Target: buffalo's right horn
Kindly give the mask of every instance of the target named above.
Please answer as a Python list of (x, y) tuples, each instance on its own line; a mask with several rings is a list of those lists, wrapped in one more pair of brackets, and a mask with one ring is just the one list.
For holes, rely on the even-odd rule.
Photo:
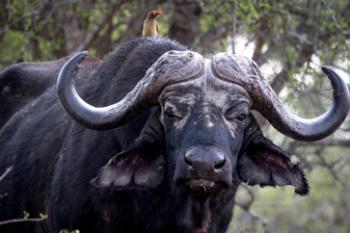
[(189, 51), (170, 51), (162, 55), (147, 71), (145, 75), (133, 89), (120, 101), (112, 105), (104, 107), (95, 107), (85, 102), (77, 93), (74, 83), (73, 78), (77, 72), (78, 66), (83, 60), (88, 53), (85, 51), (78, 53), (69, 59), (64, 65), (60, 71), (57, 82), (57, 88), (59, 99), (66, 110), (76, 121), (89, 128), (101, 130), (115, 128), (128, 122), (139, 113), (151, 106), (157, 103), (159, 93), (168, 85), (173, 84), (195, 78), (203, 71), (203, 57), (197, 53)]

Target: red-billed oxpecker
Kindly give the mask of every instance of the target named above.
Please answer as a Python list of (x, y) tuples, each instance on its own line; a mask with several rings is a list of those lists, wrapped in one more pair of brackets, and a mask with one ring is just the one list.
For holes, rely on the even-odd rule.
[(162, 12), (158, 10), (153, 10), (148, 13), (144, 21), (143, 26), (143, 31), (142, 33), (143, 37), (153, 36), (157, 36), (158, 34), (158, 29), (157, 24), (156, 17), (162, 14)]

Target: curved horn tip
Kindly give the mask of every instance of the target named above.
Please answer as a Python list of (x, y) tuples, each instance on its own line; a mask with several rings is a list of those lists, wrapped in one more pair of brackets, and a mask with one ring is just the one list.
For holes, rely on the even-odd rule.
[(78, 63), (79, 63), (87, 56), (88, 52), (89, 51), (83, 51), (79, 52), (74, 55), (73, 56), (70, 60), (76, 60), (76, 58)]
[[(79, 52), (70, 57), (65, 63), (61, 69), (59, 74), (58, 81), (58, 83), (61, 78), (61, 76), (64, 76), (63, 73), (68, 72), (76, 72), (78, 68), (78, 65), (84, 60), (88, 53), (87, 51), (82, 51), (80, 52)], [(74, 70), (71, 70), (72, 69)]]
[[(271, 107), (276, 114), (272, 114), (264, 108), (257, 107), (258, 111), (264, 115), (277, 130), (288, 136), (298, 140), (311, 141), (319, 140), (328, 136), (338, 129), (346, 117), (350, 108), (350, 97), (349, 90), (345, 81), (338, 73), (338, 69), (331, 66), (323, 65), (322, 70), (327, 76), (332, 85), (333, 93), (333, 103), (325, 113), (317, 117), (310, 119), (306, 119), (297, 117), (286, 110), (283, 105), (277, 104), (278, 97), (275, 95), (271, 95), (269, 91), (267, 94), (264, 90), (260, 92), (262, 96), (268, 96)], [(258, 101), (259, 97), (255, 97)]]
[(327, 72), (328, 70), (332, 69), (330, 66), (326, 65), (322, 65), (321, 68), (323, 72)]
[(322, 65), (321, 70), (322, 68), (322, 70), (326, 75), (331, 74), (335, 74), (333, 73), (337, 74), (337, 73), (334, 68), (328, 65)]

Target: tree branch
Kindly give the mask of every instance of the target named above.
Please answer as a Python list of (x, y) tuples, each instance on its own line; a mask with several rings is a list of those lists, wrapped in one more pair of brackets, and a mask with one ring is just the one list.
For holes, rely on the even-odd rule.
[(228, 28), (232, 25), (228, 23), (215, 28), (211, 28), (208, 32), (205, 33), (200, 36), (199, 43), (197, 43), (195, 47), (197, 47), (200, 52), (206, 54), (204, 53), (209, 53), (212, 48), (213, 48), (212, 44), (226, 37), (230, 32), (230, 31)]
[(18, 223), (29, 222), (39, 222), (47, 220), (47, 216), (42, 216), (44, 217), (36, 218), (25, 218), (17, 219), (13, 219), (2, 221), (0, 221), (0, 226), (3, 225)]
[(170, 25), (168, 34), (170, 38), (174, 39), (188, 46), (192, 46), (199, 31), (199, 21), (202, 11), (199, 1), (183, 0), (175, 0), (174, 3), (174, 11)]
[(350, 147), (350, 140), (342, 139), (327, 139), (329, 138), (313, 142), (300, 142), (300, 145), (304, 146), (313, 145), (331, 146), (349, 147)]
[(95, 27), (92, 31), (92, 32), (88, 34), (82, 44), (78, 47), (77, 51), (87, 50), (92, 44), (95, 41), (99, 34), (108, 23), (109, 22), (111, 21), (116, 12), (117, 11), (118, 11), (123, 4), (127, 2), (127, 0), (120, 0), (118, 1), (110, 7), (110, 9), (101, 20), (101, 21), (97, 23)]

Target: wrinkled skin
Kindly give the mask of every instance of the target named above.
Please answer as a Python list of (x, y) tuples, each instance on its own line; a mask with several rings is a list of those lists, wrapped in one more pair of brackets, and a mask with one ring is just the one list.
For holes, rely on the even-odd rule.
[[(8, 226), (0, 232), (58, 232), (62, 229), (78, 229), (82, 232), (161, 233), (225, 233), (232, 216), (235, 193), (240, 182), (245, 182), (251, 185), (294, 185), (297, 193), (306, 194), (309, 188), (300, 167), (291, 161), (288, 155), (263, 136), (250, 111), (252, 103), (244, 88), (239, 85), (219, 79), (215, 76), (209, 61), (202, 59), (203, 68), (185, 82), (174, 82), (161, 89), (156, 106), (149, 108), (121, 127), (103, 131), (90, 130), (73, 121), (59, 103), (54, 88), (50, 88), (31, 105), (14, 115), (0, 132), (0, 174), (9, 166), (14, 166), (14, 171), (0, 184), (0, 194), (7, 193), (0, 201), (0, 209), (10, 210), (0, 213), (0, 220), (21, 217), (23, 210), (30, 212), (32, 217), (41, 212), (48, 213), (49, 221), (35, 224)], [(184, 47), (167, 39), (147, 38), (129, 42), (107, 57), (89, 78), (78, 79), (77, 88), (85, 100), (96, 106), (105, 106), (123, 98), (140, 80), (161, 55), (171, 50), (184, 51)], [(79, 72), (86, 71), (89, 67), (80, 67)]]
[[(170, 159), (174, 160), (172, 164), (176, 164), (174, 174), (174, 180), (177, 184), (187, 180), (196, 178), (200, 184), (202, 179), (214, 182), (227, 187), (231, 185), (232, 181), (232, 173), (236, 168), (238, 153), (241, 147), (244, 135), (244, 131), (249, 121), (246, 121), (248, 117), (250, 105), (249, 100), (245, 91), (237, 85), (223, 82), (214, 78), (209, 69), (203, 78), (182, 84), (172, 86), (166, 89), (161, 97), (162, 105), (162, 110), (161, 121), (164, 127), (167, 154)], [(190, 184), (190, 186), (195, 186), (195, 184)]]
[[(181, 210), (176, 215), (177, 220), (172, 227), (177, 232), (225, 232), (229, 221), (222, 222), (217, 219), (228, 219), (232, 213), (234, 195), (238, 185), (242, 179), (251, 184), (274, 185), (295, 185), (298, 193), (307, 194), (308, 186), (303, 174), (296, 164), (292, 164), (288, 156), (269, 141), (263, 137), (250, 111), (251, 105), (251, 100), (245, 89), (238, 85), (218, 79), (211, 70), (211, 60), (203, 60), (203, 70), (189, 80), (167, 86), (162, 92), (159, 98), (160, 109), (155, 111), (139, 136), (135, 147), (115, 156), (100, 172), (93, 182), (98, 188), (109, 187), (115, 187), (120, 190), (144, 188), (143, 189), (160, 187), (164, 178), (170, 187), (170, 194)], [(261, 164), (256, 164), (260, 157), (264, 157)], [(251, 155), (243, 158), (245, 150)], [(264, 160), (269, 161), (269, 168), (264, 164)], [(176, 74), (181, 75), (181, 71)]]
[[(174, 188), (182, 191), (184, 196), (188, 196), (187, 207), (184, 214), (187, 219), (183, 222), (184, 228), (190, 229), (194, 232), (216, 232), (211, 224), (213, 211), (219, 212), (217, 198), (234, 192), (226, 190), (235, 190), (234, 184), (240, 182), (234, 179), (238, 157), (238, 153), (242, 145), (244, 135), (244, 131), (248, 124), (249, 106), (244, 90), (238, 87), (233, 88), (237, 93), (229, 95), (227, 90), (235, 85), (215, 80), (209, 69), (205, 78), (173, 86), (166, 89), (161, 96), (162, 106), (161, 122), (164, 128), (166, 151), (168, 162), (168, 170), (173, 172), (172, 181)], [(211, 207), (208, 203), (212, 202)]]

